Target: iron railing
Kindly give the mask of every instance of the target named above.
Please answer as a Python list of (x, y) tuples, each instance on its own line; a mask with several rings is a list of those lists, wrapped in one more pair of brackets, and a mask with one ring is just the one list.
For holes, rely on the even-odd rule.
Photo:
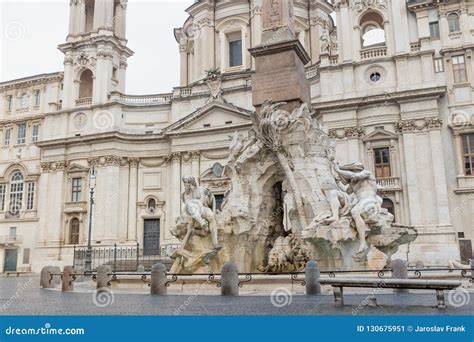
[[(157, 263), (162, 263), (169, 266), (172, 262), (165, 250), (161, 250), (152, 252), (149, 250), (141, 248), (138, 242), (135, 246), (119, 246), (116, 244), (110, 247), (92, 247), (92, 263), (91, 267), (92, 271), (96, 271), (99, 266), (103, 265), (107, 265), (111, 266), (113, 272), (138, 272), (141, 265), (144, 271), (151, 271), (153, 265)], [(86, 247), (79, 247), (74, 246), (73, 255), (73, 266), (76, 268), (85, 266), (86, 251)]]

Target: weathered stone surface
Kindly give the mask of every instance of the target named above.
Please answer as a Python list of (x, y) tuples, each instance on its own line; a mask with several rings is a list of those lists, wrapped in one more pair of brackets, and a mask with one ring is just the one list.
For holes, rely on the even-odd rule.
[(154, 295), (166, 295), (167, 293), (167, 285), (166, 287), (167, 280), (166, 271), (166, 266), (162, 264), (158, 263), (158, 264), (153, 265), (151, 273), (151, 294)]
[[(393, 260), (390, 265), (392, 269), (392, 277), (396, 279), (408, 279), (407, 265), (406, 261), (402, 260)], [(408, 293), (409, 291), (410, 290), (404, 289), (394, 289), (394, 293)]]
[(51, 266), (46, 266), (41, 270), (40, 277), (40, 286), (43, 288), (54, 288), (55, 286), (54, 282), (51, 275), (52, 273), (53, 267)]
[(224, 296), (235, 296), (239, 295), (239, 288), (238, 283), (239, 285), (238, 269), (237, 265), (231, 263), (227, 263), (222, 267), (221, 274), (221, 280), (220, 278), (221, 286), (221, 294)]
[(65, 266), (63, 270), (62, 289), (63, 292), (68, 292), (73, 291), (74, 285), (73, 286), (74, 279), (74, 275), (75, 271), (73, 266)]
[(313, 260), (310, 260), (306, 265), (305, 271), (306, 293), (308, 295), (316, 295), (321, 294), (321, 286), (319, 282), (320, 274), (320, 270), (319, 266), (317, 262)]
[(97, 268), (97, 290), (105, 289), (105, 288), (109, 287), (109, 281), (111, 280), (111, 276), (109, 275), (112, 271), (112, 269), (110, 265), (102, 265)]

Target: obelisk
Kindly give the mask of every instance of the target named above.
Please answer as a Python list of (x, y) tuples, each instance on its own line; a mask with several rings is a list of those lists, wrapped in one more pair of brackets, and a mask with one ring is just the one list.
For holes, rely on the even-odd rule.
[(286, 110), (291, 110), (305, 102), (310, 104), (310, 86), (305, 74), (305, 65), (310, 62), (310, 58), (299, 40), (295, 37), (294, 23), (293, 0), (263, 0), (262, 8), (263, 28), (261, 45), (249, 50), (256, 62), (256, 72), (252, 79), (253, 89), (253, 104), (258, 110), (265, 100), (272, 100), (276, 102), (288, 102)]

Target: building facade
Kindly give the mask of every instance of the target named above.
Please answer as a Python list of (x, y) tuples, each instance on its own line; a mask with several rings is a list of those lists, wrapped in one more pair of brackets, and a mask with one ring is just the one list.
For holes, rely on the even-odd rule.
[[(229, 188), (229, 180), (220, 175), (228, 157), (229, 136), (238, 131), (245, 133), (251, 125), (253, 60), (248, 49), (262, 44), (261, 0), (197, 1), (187, 9), (189, 17), (182, 27), (174, 30), (180, 53), (180, 84), (167, 94), (131, 96), (125, 92), (127, 61), (134, 53), (127, 47), (126, 32), (127, 2), (123, 0), (71, 1), (69, 32), (65, 43), (58, 47), (64, 55), (64, 71), (0, 83), (0, 129), (2, 148), (0, 167), (0, 270), (39, 270), (43, 265), (71, 265), (74, 247), (87, 244), (90, 208), (89, 185), (91, 169), (96, 173), (95, 203), (92, 215), (92, 244), (96, 247), (141, 245), (146, 254), (168, 256), (178, 242), (168, 233), (181, 208), (181, 176), (193, 175), (212, 191), (220, 204)], [(409, 1), (381, 0), (294, 0), (295, 33), (312, 59), (306, 67), (315, 115), (336, 142), (340, 162), (361, 161), (373, 171), (383, 189), (384, 206), (394, 214), (397, 223), (418, 228), (418, 240), (399, 251), (399, 256), (413, 263), (421, 261), (426, 265), (446, 265), (448, 259), (472, 258), (474, 198), (474, 59), (474, 4), (465, 0), (450, 1), (420, 0)]]

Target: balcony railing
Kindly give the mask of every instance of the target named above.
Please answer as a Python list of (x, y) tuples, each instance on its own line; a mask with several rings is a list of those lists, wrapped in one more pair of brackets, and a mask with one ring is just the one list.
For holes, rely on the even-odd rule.
[(385, 190), (401, 189), (401, 185), (400, 178), (396, 177), (391, 177), (389, 178), (378, 178), (377, 181), (378, 186)]
[(22, 237), (18, 235), (7, 235), (3, 236), (0, 236), (0, 245), (11, 245), (20, 244), (22, 241)]
[(387, 48), (385, 47), (378, 47), (374, 48), (369, 48), (361, 50), (360, 55), (361, 53), (361, 60), (368, 60), (373, 59), (386, 57), (387, 55)]
[(92, 105), (92, 98), (81, 98), (76, 100), (76, 105), (77, 107), (88, 106)]
[(137, 105), (144, 105), (163, 104), (167, 104), (171, 102), (172, 98), (172, 94), (167, 94), (147, 95), (141, 96), (125, 95), (121, 94), (123, 95), (120, 95), (120, 102), (124, 104)]

